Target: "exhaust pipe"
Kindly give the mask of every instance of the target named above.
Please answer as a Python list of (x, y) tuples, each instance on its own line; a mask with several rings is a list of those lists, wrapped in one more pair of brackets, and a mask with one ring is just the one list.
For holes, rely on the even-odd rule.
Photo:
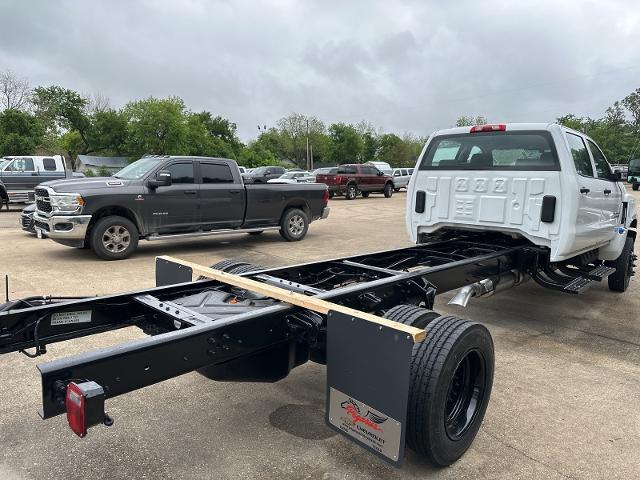
[(466, 307), (471, 299), (475, 297), (482, 297), (489, 296), (519, 285), (529, 278), (527, 275), (517, 270), (513, 270), (509, 272), (487, 278), (475, 283), (462, 287), (447, 304), (451, 304)]

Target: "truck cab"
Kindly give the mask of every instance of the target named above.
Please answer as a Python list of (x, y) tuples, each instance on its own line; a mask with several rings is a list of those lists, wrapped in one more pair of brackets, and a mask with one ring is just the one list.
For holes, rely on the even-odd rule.
[(408, 190), (406, 225), (413, 242), (423, 243), (448, 232), (476, 230), (498, 232), (514, 237), (524, 237), (535, 245), (549, 248), (549, 262), (563, 262), (583, 256), (600, 261), (616, 261), (625, 247), (627, 237), (635, 241), (636, 214), (634, 197), (626, 192), (619, 175), (613, 174), (603, 153), (594, 140), (582, 133), (556, 124), (532, 124), (506, 124), (465, 127), (438, 131), (430, 136), (420, 156)]
[(631, 184), (634, 191), (638, 191), (640, 184), (640, 159), (636, 158), (629, 161), (627, 176), (627, 181)]
[(21, 156), (5, 157), (0, 160), (0, 198), (5, 198), (10, 203), (20, 203), (29, 201), (29, 196), (37, 185), (47, 181), (60, 179), (66, 177), (66, 172), (64, 160), (61, 155), (43, 156), (38, 156), (30, 155), (28, 156)]

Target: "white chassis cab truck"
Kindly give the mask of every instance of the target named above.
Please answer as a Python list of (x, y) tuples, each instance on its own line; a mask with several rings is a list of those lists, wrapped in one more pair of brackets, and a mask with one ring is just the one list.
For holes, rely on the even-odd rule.
[[(607, 278), (611, 290), (621, 292), (626, 290), (633, 272), (635, 256), (633, 252), (637, 223), (634, 197), (627, 193), (619, 175), (613, 173), (602, 151), (592, 139), (580, 132), (555, 124), (522, 123), (472, 126), (440, 130), (430, 136), (419, 158), (408, 191), (406, 226), (413, 242), (420, 244), (475, 231), (487, 235), (499, 235), (525, 240), (547, 252), (528, 273), (541, 285), (571, 293), (582, 293), (591, 283)], [(471, 297), (491, 293), (498, 285), (488, 280), (465, 288), (451, 301), (465, 305)], [(509, 282), (502, 281), (503, 286), (513, 286), (524, 279), (519, 271)]]

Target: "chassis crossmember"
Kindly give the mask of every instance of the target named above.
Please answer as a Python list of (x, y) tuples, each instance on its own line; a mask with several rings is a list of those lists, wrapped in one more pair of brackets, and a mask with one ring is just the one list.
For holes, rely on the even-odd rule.
[[(104, 400), (193, 371), (219, 381), (277, 381), (308, 360), (327, 365), (327, 424), (395, 466), (401, 465), (405, 443), (437, 464), (448, 465), (460, 457), (469, 446), (480, 425), (489, 398), (493, 373), (493, 348), (489, 334), (481, 325), (432, 312), (435, 295), (493, 278), (494, 285), (513, 272), (534, 275), (546, 254), (545, 250), (509, 238), (470, 235), (412, 247), (279, 268), (261, 269), (243, 262), (223, 261), (213, 269), (166, 257), (156, 259), (156, 288), (107, 296), (75, 298), (30, 297), (0, 305), (0, 353), (20, 351), (30, 356), (41, 356), (53, 343), (125, 327), (139, 327), (148, 338), (37, 365), (42, 377), (42, 419), (66, 413), (73, 430), (82, 437), (90, 425), (112, 421), (104, 412)], [(445, 427), (442, 439), (424, 443), (435, 426), (422, 412), (443, 411)], [(441, 401), (419, 394), (430, 380), (447, 389)], [(85, 409), (80, 417), (73, 415), (77, 404)], [(438, 359), (441, 364), (426, 364), (428, 358)], [(431, 376), (415, 375), (430, 368)], [(84, 424), (74, 429), (79, 417)], [(194, 274), (206, 277), (193, 281)]]

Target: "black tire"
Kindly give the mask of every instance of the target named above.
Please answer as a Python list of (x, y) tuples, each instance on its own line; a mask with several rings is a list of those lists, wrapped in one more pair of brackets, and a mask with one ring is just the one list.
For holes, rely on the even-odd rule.
[(448, 466), (460, 458), (471, 445), (480, 427), (488, 405), (492, 388), (494, 369), (494, 347), (490, 334), (484, 326), (452, 316), (441, 316), (430, 322), (426, 340), (414, 344), (411, 365), (406, 441), (408, 447), (427, 458), (435, 465)]
[(249, 235), (256, 236), (261, 234), (265, 231), (251, 231), (253, 232), (249, 232), (248, 231)]
[(284, 213), (280, 225), (280, 233), (283, 238), (288, 241), (298, 241), (303, 239), (306, 235), (309, 225), (309, 220), (307, 214), (302, 210), (295, 208), (291, 208)]
[(608, 286), (611, 291), (620, 292), (625, 292), (629, 285), (631, 277), (634, 275), (634, 262), (635, 258), (634, 253), (634, 239), (630, 237), (627, 237), (622, 251), (620, 255), (616, 260), (605, 262), (605, 265), (616, 268), (616, 272), (608, 277)]
[(441, 316), (438, 313), (427, 309), (412, 305), (401, 304), (393, 307), (384, 314), (384, 318), (386, 318), (400, 323), (422, 329), (426, 328), (430, 322)]
[(384, 188), (384, 191), (383, 191), (385, 198), (389, 198), (392, 197), (394, 189), (392, 184), (391, 183), (387, 183)]
[(129, 219), (118, 216), (109, 216), (101, 219), (92, 227), (89, 236), (89, 244), (94, 253), (99, 257), (105, 260), (119, 260), (127, 258), (137, 249), (139, 238), (139, 234), (136, 226)]
[(635, 192), (636, 191), (639, 189), (640, 185), (639, 183), (632, 183), (632, 188)]
[(361, 192), (362, 197), (364, 198), (368, 198), (370, 196), (370, 192)]
[[(227, 259), (217, 262), (209, 267), (216, 270), (220, 270), (224, 272), (229, 272), (234, 269), (243, 266), (251, 265), (247, 262), (240, 261), (233, 259)], [(202, 276), (198, 276), (197, 279), (198, 280), (208, 279), (208, 277)]]
[(349, 200), (353, 200), (357, 197), (358, 191), (357, 185), (355, 184), (348, 184), (345, 193), (345, 199)]

